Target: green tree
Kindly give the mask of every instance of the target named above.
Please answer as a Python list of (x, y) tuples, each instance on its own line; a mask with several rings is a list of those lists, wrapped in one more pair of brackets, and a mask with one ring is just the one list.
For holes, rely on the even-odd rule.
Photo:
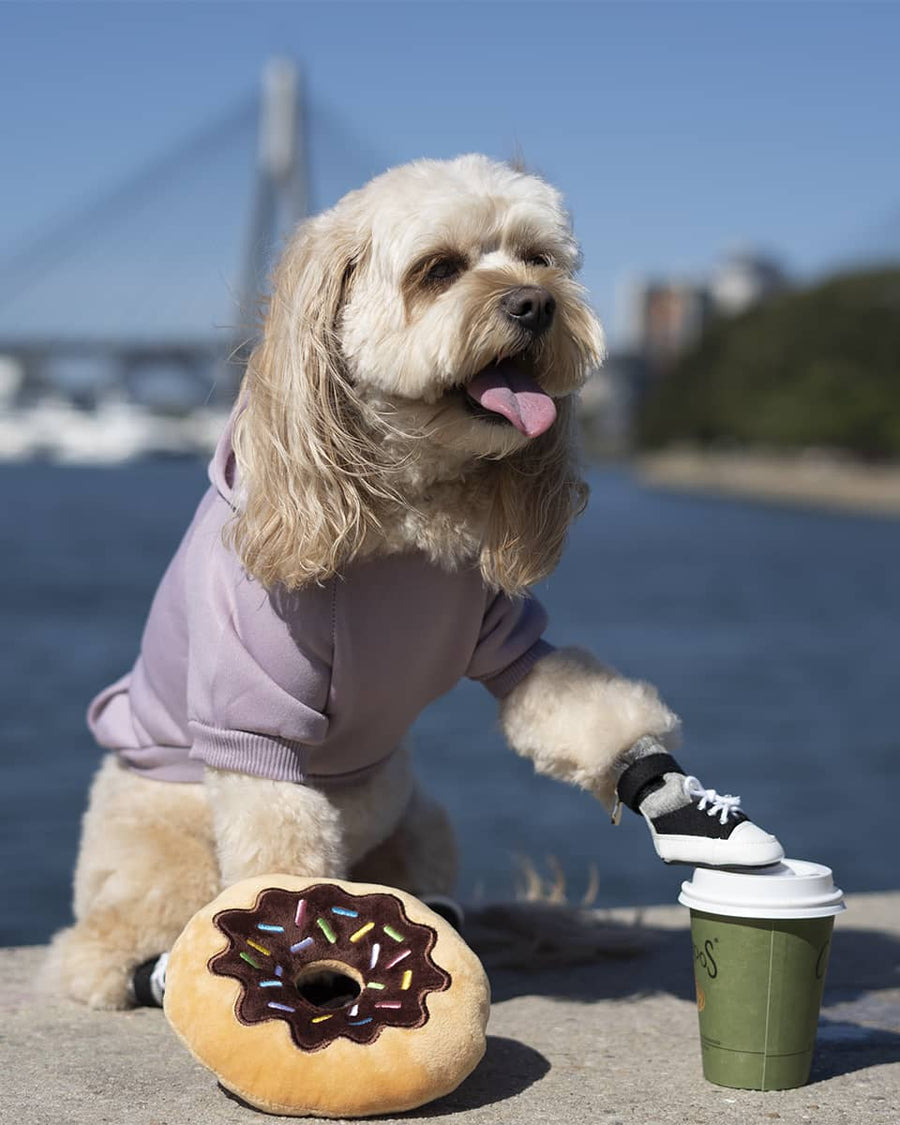
[(821, 446), (842, 449), (867, 457), (900, 457), (900, 269), (883, 269), (835, 277), (813, 288), (781, 294), (738, 317), (714, 321), (694, 349), (684, 355), (670, 372), (659, 378), (644, 397), (638, 415), (638, 442), (646, 448), (681, 442), (703, 445), (725, 442), (786, 448)]

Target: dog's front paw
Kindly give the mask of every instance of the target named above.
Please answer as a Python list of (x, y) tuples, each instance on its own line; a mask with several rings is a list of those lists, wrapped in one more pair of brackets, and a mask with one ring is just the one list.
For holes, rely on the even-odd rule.
[(643, 738), (629, 752), (632, 758), (617, 782), (617, 809), (619, 802), (641, 814), (648, 825), (656, 852), (664, 862), (717, 867), (758, 867), (778, 863), (785, 853), (777, 838), (754, 824), (741, 809), (740, 797), (719, 794), (713, 789), (705, 789), (696, 777), (686, 775), (673, 757), (651, 738)]

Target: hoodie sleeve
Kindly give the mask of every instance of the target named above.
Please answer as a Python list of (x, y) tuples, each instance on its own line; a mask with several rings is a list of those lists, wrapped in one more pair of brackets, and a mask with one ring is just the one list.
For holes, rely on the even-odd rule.
[(529, 593), (519, 598), (500, 593), (488, 602), (478, 642), (466, 675), (480, 682), (497, 698), (503, 698), (524, 678), (538, 660), (555, 649), (541, 637), (548, 622), (547, 613), (539, 601)]

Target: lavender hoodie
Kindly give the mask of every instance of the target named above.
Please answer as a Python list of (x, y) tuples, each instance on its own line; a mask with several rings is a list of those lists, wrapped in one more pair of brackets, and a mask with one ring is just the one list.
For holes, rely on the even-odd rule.
[(274, 779), (317, 785), (360, 779), (390, 755), (420, 711), (465, 676), (478, 680), (499, 699), (509, 692), (551, 647), (540, 639), (548, 618), (534, 597), (512, 598), (487, 588), (475, 566), (448, 572), (415, 551), (351, 563), (339, 578), (291, 592), (279, 587), (269, 592), (244, 572), (236, 555), (222, 541), (223, 527), (231, 517), (236, 468), (228, 427), (209, 466), (210, 485), (155, 595), (134, 669), (92, 700), (88, 723), (100, 746), (117, 751), (127, 766), (153, 779), (186, 782), (201, 781), (204, 764)]

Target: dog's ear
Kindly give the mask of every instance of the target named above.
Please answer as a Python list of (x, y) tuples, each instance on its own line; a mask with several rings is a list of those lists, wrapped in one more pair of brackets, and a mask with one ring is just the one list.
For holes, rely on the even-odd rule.
[(373, 437), (366, 432), (339, 346), (340, 315), (355, 273), (368, 256), (369, 234), (359, 209), (343, 207), (320, 215), (304, 223), (289, 243), (276, 270), (261, 342), (250, 358), (242, 390), (243, 408), (236, 419), (233, 440), (240, 480), (237, 513), (227, 532), (247, 571), (269, 588), (279, 583), (291, 589), (329, 577), (359, 550), (372, 521), (374, 482), (369, 468), (378, 463)]
[(557, 401), (558, 420), (545, 434), (533, 439), (519, 451), (492, 466), (492, 501), (485, 540), (480, 559), (481, 570), (488, 583), (509, 593), (520, 593), (552, 572), (560, 558), (569, 526), (587, 505), (588, 489), (578, 468), (575, 434), (575, 398), (568, 396)]

